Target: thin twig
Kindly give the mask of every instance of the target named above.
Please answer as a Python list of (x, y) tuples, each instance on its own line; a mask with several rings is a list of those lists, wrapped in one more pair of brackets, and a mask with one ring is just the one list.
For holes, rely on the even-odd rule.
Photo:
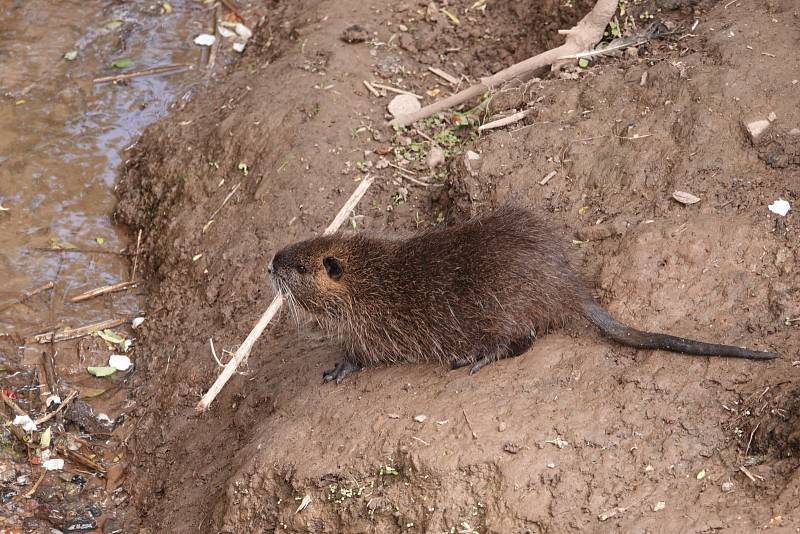
[(66, 253), (93, 254), (110, 254), (124, 256), (130, 256), (130, 252), (108, 250), (97, 248), (88, 248), (72, 247), (68, 248), (60, 247), (33, 247), (30, 249), (43, 252)]
[[(238, 368), (248, 357), (253, 346), (282, 305), (283, 301), (282, 296), (278, 294), (250, 332), (231, 360), (226, 364), (223, 370), (211, 387), (201, 399), (196, 407), (196, 411), (204, 411), (209, 406)], [(333, 234), (347, 220), (351, 212), (359, 202), (373, 182), (374, 178), (365, 177), (324, 232), (324, 235)]]
[(405, 174), (412, 176), (416, 176), (416, 172), (406, 169), (397, 165), (393, 163), (389, 162), (388, 165), (400, 171)]
[(749, 452), (754, 436), (755, 432), (756, 432), (760, 425), (760, 421), (759, 421), (752, 431), (749, 438), (745, 453), (745, 456), (747, 456)]
[(128, 79), (154, 75), (173, 73), (185, 70), (190, 70), (194, 68), (194, 66), (190, 64), (175, 64), (171, 65), (160, 66), (134, 71), (127, 72), (118, 74), (95, 78), (92, 82), (96, 84), (110, 82), (114, 83), (120, 81)]
[(411, 176), (405, 175), (401, 177), (415, 184), (425, 187), (444, 187), (444, 184), (439, 183), (435, 183), (425, 182), (417, 179)]
[(477, 435), (473, 428), (471, 423), (464, 408), (462, 406), (462, 412), (464, 416), (466, 422), (470, 430), (471, 430), (473, 439), (477, 439)]
[(483, 131), (501, 127), (517, 122), (523, 119), (531, 113), (532, 109), (528, 109), (513, 114), (508, 116), (479, 126), (478, 131)]
[(216, 62), (216, 58), (221, 41), (221, 37), (218, 26), (219, 26), (220, 9), (219, 5), (216, 5), (213, 11), (213, 33), (215, 38), (210, 51), (208, 61), (206, 68), (206, 77), (210, 77), (212, 73)]
[(69, 301), (75, 303), (87, 300), (92, 298), (110, 293), (126, 290), (131, 288), (135, 288), (139, 283), (135, 281), (126, 281), (96, 288), (85, 292), (70, 298)]
[(381, 95), (368, 81), (364, 80), (363, 79), (363, 83), (366, 88), (376, 97), (380, 97)]
[(111, 319), (91, 324), (77, 328), (64, 330), (60, 332), (53, 331), (47, 332), (33, 336), (28, 342), (45, 343), (58, 342), (75, 339), (89, 335), (99, 330), (111, 328), (118, 326), (126, 322), (126, 319)]
[(142, 229), (140, 228), (137, 235), (136, 251), (135, 252), (131, 274), (130, 279), (132, 281), (136, 279), (136, 274), (138, 263), (138, 258), (140, 253), (140, 249), (142, 233)]
[(55, 416), (63, 410), (78, 394), (78, 390), (73, 390), (59, 405), (55, 410), (46, 414), (34, 421), (38, 425), (42, 424)]
[(209, 338), (210, 347), (211, 349), (212, 355), (219, 367), (224, 367), (224, 366), (219, 359), (216, 353), (214, 344), (213, 339), (214, 338)]
[(30, 490), (23, 495), (23, 498), (31, 498), (36, 492), (43, 481), (48, 471), (43, 468), (40, 476), (36, 482)]
[(459, 79), (442, 70), (434, 67), (429, 66), (428, 69), (429, 71), (445, 80), (449, 83), (453, 85), (458, 85)]
[(24, 292), (20, 297), (1, 303), (0, 304), (0, 312), (13, 306), (24, 303), (31, 298), (36, 295), (53, 288), (54, 286), (54, 281), (50, 281), (28, 292)]
[(213, 220), (214, 218), (222, 209), (231, 198), (236, 191), (237, 191), (241, 184), (241, 182), (235, 185), (225, 198), (222, 203), (212, 214), (209, 218), (209, 220)]
[(754, 475), (744, 466), (740, 466), (739, 469), (742, 473), (746, 475), (753, 483), (757, 483), (756, 477), (757, 477), (762, 480), (764, 478), (757, 475)]
[(409, 95), (421, 100), (423, 97), (412, 92), (406, 90), (400, 89), (394, 87), (373, 82), (372, 85), (376, 88), (382, 89), (399, 94)]

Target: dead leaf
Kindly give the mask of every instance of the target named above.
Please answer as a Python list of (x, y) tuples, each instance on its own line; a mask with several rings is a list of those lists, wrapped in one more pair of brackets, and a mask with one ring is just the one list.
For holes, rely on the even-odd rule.
[(694, 204), (700, 201), (700, 198), (690, 193), (681, 191), (675, 191), (672, 196), (677, 201), (685, 205), (689, 205)]

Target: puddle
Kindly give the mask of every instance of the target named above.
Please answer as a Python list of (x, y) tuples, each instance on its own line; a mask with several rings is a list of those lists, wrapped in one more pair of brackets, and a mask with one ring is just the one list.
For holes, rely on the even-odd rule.
[[(197, 1), (141, 2), (6, 0), (0, 10), (0, 255), (0, 384), (31, 417), (43, 415), (48, 372), (56, 376), (48, 382), (64, 396), (77, 389), (83, 402), (70, 405), (105, 413), (113, 420), (132, 408), (127, 401), (128, 372), (98, 379), (87, 374), (87, 366), (106, 366), (109, 355), (122, 349), (96, 336), (52, 344), (38, 344), (31, 338), (36, 334), (85, 326), (99, 321), (128, 318), (128, 322), (114, 329), (133, 338), (129, 320), (143, 310), (142, 295), (131, 289), (75, 303), (69, 299), (89, 289), (131, 280), (130, 253), (136, 250), (125, 234), (113, 226), (110, 215), (115, 204), (114, 187), (125, 152), (145, 127), (164, 115), (170, 104), (204, 82), (207, 51), (193, 44), (192, 39), (214, 23), (208, 5)], [(81, 424), (79, 409), (74, 415), (55, 417), (45, 425), (53, 425), (53, 456), (68, 457), (63, 471), (52, 471), (37, 488), (35, 484), (43, 472), (35, 447), (26, 452), (7, 430), (0, 432), (0, 527), (23, 525), (28, 530), (44, 525), (67, 529), (71, 520), (92, 522), (95, 511), (86, 507), (103, 501), (101, 513), (125, 500), (116, 492), (111, 502), (99, 495), (111, 481), (100, 478), (89, 462), (97, 460), (112, 469), (119, 455), (103, 445), (103, 428), (88, 420)], [(93, 82), (98, 77), (177, 63), (192, 67), (169, 75), (139, 77), (116, 84)], [(33, 519), (31, 510), (53, 489), (61, 494), (59, 512)], [(51, 281), (53, 285), (19, 304), (13, 300)], [(124, 58), (131, 64), (119, 70), (109, 65)], [(64, 431), (64, 423), (81, 430), (73, 435)], [(43, 363), (48, 358), (56, 363), (50, 372)], [(78, 53), (71, 62), (63, 56), (72, 50)], [(75, 454), (85, 454), (89, 461), (75, 461)], [(1, 401), (0, 412), (11, 413)], [(36, 488), (33, 500), (24, 497)], [(67, 251), (50, 251), (55, 247), (72, 249)], [(135, 361), (135, 340), (131, 358)]]

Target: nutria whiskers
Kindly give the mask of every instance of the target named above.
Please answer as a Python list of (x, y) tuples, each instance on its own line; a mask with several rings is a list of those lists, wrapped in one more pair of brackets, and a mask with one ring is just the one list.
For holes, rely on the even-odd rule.
[(572, 266), (561, 240), (546, 224), (526, 208), (506, 207), (451, 227), (423, 231), (408, 238), (386, 237), (367, 233), (337, 234), (310, 239), (284, 248), (276, 254), (267, 268), (272, 282), (292, 307), (303, 309), (315, 318), (324, 331), (340, 340), (346, 349), (345, 359), (324, 374), (325, 381), (340, 380), (367, 364), (437, 360), (454, 368), (471, 365), (471, 375), (490, 362), (525, 352), (537, 334), (579, 317), (585, 317), (610, 338), (622, 344), (642, 349), (659, 349), (689, 354), (764, 359), (777, 358), (777, 353), (753, 351), (733, 346), (707, 343), (664, 334), (643, 332), (619, 323), (593, 299), (577, 271)]

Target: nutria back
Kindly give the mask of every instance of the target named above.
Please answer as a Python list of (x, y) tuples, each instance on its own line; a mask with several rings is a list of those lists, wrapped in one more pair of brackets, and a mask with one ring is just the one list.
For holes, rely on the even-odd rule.
[(310, 312), (327, 332), (339, 338), (359, 363), (438, 360), (447, 363), (466, 358), (474, 362), (534, 333), (539, 333), (582, 314), (582, 300), (587, 294), (560, 240), (550, 227), (527, 209), (505, 207), (455, 226), (428, 230), (403, 240), (365, 233), (339, 234), (316, 238), (287, 247), (275, 255), (270, 268), (274, 283), (291, 304)]

